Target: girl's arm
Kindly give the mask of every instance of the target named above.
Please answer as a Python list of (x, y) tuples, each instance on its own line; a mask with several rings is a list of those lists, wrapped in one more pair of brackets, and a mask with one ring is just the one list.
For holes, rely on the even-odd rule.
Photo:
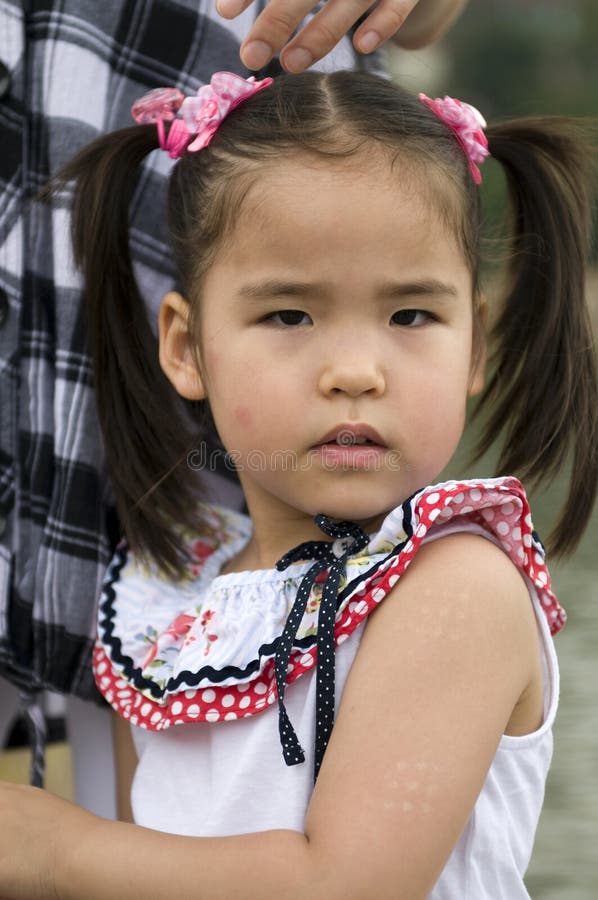
[(0, 791), (0, 897), (23, 900), (114, 900), (161, 900), (175, 896), (180, 900), (304, 900), (423, 900), (437, 879), (468, 818), (514, 707), (526, 692), (539, 658), (534, 612), (521, 576), (503, 553), (483, 537), (455, 534), (424, 546), (400, 582), (371, 617), (347, 682), (335, 727), (307, 813), (304, 834), (283, 829), (226, 838), (192, 838), (167, 835), (129, 824), (104, 821), (37, 789), (4, 785)]

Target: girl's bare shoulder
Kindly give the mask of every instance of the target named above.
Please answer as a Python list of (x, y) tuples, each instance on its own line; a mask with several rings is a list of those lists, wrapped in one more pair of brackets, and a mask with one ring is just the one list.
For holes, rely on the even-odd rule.
[(534, 677), (537, 643), (535, 617), (526, 583), (515, 566), (498, 547), (481, 536), (457, 533), (424, 545), (393, 590), (370, 617), (344, 689), (338, 716), (307, 816), (306, 834), (316, 837), (353, 886), (363, 881), (364, 896), (403, 898), (425, 897), (438, 877), (470, 815), (501, 737), (517, 704)]

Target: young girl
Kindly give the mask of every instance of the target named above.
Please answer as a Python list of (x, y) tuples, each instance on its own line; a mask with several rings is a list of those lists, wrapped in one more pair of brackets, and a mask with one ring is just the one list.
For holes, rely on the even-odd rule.
[[(573, 124), (555, 120), (508, 122), (488, 128), (474, 109), (451, 98), (430, 100), (364, 74), (306, 75), (255, 82), (220, 73), (193, 99), (169, 89), (145, 97), (132, 109), (139, 124), (96, 141), (62, 172), (58, 184), (75, 181), (73, 224), (75, 251), (86, 277), (100, 413), (124, 533), (100, 598), (95, 673), (99, 688), (118, 714), (123, 779), (136, 764), (131, 796), (135, 824), (106, 822), (36, 789), (7, 785), (1, 789), (0, 895), (5, 898), (245, 898), (517, 900), (528, 896), (523, 880), (542, 803), (558, 694), (558, 670), (551, 637), (563, 624), (523, 489), (515, 477), (434, 483), (453, 455), (464, 427), (466, 399), (477, 394), (489, 412), (482, 447), (506, 433), (499, 471), (515, 470), (537, 480), (553, 476), (573, 451), (570, 491), (551, 540), (556, 552), (573, 550), (587, 521), (596, 490), (596, 376), (584, 301), (583, 259), (588, 235), (588, 153)], [(177, 160), (170, 184), (170, 226), (182, 291), (164, 296), (157, 340), (146, 321), (128, 255), (128, 202), (141, 160), (158, 146)], [(512, 279), (496, 328), (496, 357), (485, 389), (485, 308), (479, 282), (479, 170), (488, 152), (504, 166), (514, 208)], [(249, 517), (206, 501), (195, 476), (225, 450), (200, 441), (210, 419), (238, 472)]]

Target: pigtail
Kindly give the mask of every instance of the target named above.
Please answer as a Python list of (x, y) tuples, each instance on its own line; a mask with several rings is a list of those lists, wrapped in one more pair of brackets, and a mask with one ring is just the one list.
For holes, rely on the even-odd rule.
[(189, 495), (189, 468), (176, 465), (193, 444), (183, 403), (160, 368), (157, 339), (153, 334), (133, 272), (129, 244), (129, 207), (143, 158), (158, 146), (155, 126), (134, 126), (99, 138), (85, 148), (59, 171), (41, 196), (48, 201), (73, 181), (72, 234), (75, 261), (83, 274), (97, 407), (105, 445), (106, 458), (121, 525), (131, 547), (172, 574), (182, 574), (184, 560), (173, 522), (186, 526), (197, 525), (194, 504), (181, 504), (180, 497)]
[(590, 517), (598, 485), (598, 399), (595, 353), (585, 295), (585, 269), (590, 237), (590, 199), (588, 193), (593, 160), (592, 150), (582, 138), (580, 126), (575, 122), (549, 119), (527, 120), (520, 122), (505, 122), (487, 130), (491, 155), (502, 164), (506, 174), (514, 221), (511, 260), (511, 285), (494, 331), (496, 351), (493, 372), (477, 408), (491, 411), (475, 455), (483, 454), (504, 430), (505, 440), (497, 466), (499, 474), (515, 472), (533, 484), (554, 478), (569, 459), (571, 463), (568, 495), (548, 544), (561, 555), (573, 551)]

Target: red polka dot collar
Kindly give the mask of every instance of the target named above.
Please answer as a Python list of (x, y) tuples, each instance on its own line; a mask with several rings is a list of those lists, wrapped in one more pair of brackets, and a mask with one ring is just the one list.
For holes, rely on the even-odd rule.
[[(191, 562), (188, 580), (181, 585), (172, 583), (139, 563), (122, 542), (108, 569), (99, 606), (98, 637), (94, 653), (94, 675), (100, 691), (117, 712), (136, 726), (156, 731), (187, 722), (218, 722), (258, 714), (278, 699), (275, 666), (276, 651), (300, 583), (312, 562), (292, 566), (293, 574), (273, 572), (241, 573), (261, 587), (272, 580), (272, 595), (282, 604), (269, 623), (258, 608), (243, 634), (239, 611), (229, 604), (228, 621), (218, 622), (219, 610), (212, 609), (211, 592), (237, 583), (238, 577), (216, 575), (223, 559), (232, 557), (247, 540), (251, 525), (245, 517), (210, 507), (214, 525), (210, 538), (190, 539)], [(344, 642), (393, 588), (425, 540), (458, 530), (480, 529), (499, 544), (535, 587), (552, 634), (561, 630), (567, 616), (552, 592), (542, 545), (534, 530), (524, 489), (515, 477), (447, 482), (424, 488), (390, 513), (366, 547), (346, 559), (346, 575), (340, 582), (333, 633), (335, 647)], [(317, 634), (313, 624), (318, 609), (323, 577), (319, 577), (311, 589), (304, 617), (290, 651), (286, 679), (288, 685), (315, 667)], [(218, 665), (212, 665), (209, 652), (205, 659), (199, 647), (218, 647)]]

